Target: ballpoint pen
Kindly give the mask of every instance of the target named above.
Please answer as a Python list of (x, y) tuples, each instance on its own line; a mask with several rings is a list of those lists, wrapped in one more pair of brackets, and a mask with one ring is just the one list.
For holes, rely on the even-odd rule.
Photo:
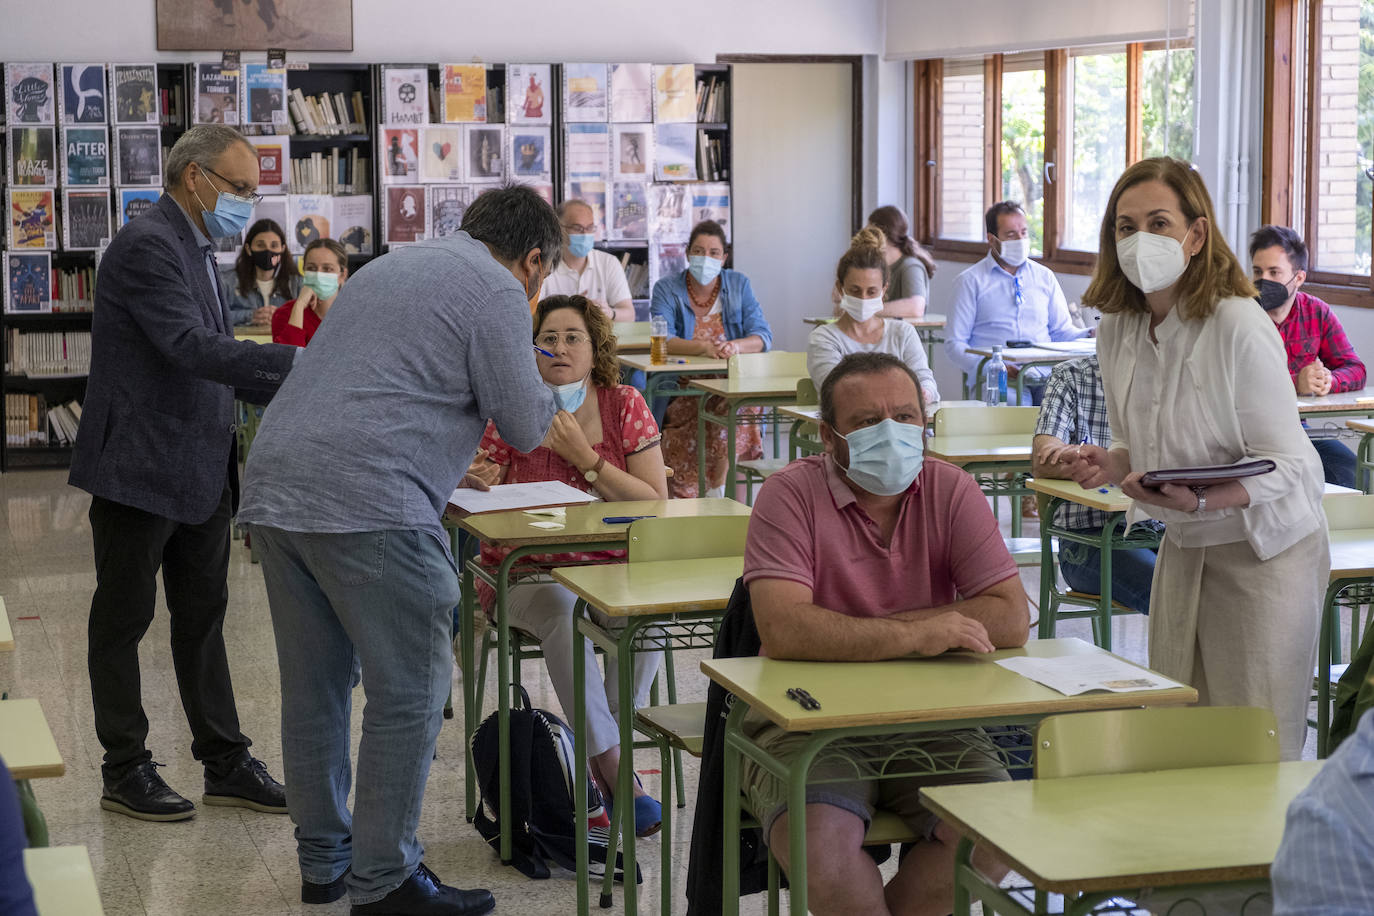
[(615, 516), (603, 517), (602, 521), (606, 524), (626, 524), (643, 519), (654, 518), (657, 516), (651, 515), (642, 515), (638, 516)]
[(556, 358), (555, 354), (543, 349), (537, 345), (533, 345), (534, 349), (539, 353), (549, 358)]

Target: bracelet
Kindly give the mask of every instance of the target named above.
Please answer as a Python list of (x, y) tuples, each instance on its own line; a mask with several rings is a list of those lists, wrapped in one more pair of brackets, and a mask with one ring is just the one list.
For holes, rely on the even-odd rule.
[(1204, 486), (1199, 486), (1190, 488), (1194, 494), (1197, 500), (1197, 505), (1194, 510), (1195, 513), (1200, 513), (1206, 511), (1206, 492), (1208, 488)]

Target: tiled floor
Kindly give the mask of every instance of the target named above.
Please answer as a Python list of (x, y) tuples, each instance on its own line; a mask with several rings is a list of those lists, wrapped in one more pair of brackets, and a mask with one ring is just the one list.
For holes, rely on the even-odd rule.
[[(27, 471), (0, 475), (0, 586), (15, 632), (17, 651), (0, 655), (0, 688), (16, 696), (39, 697), (67, 764), (66, 776), (34, 783), (55, 844), (84, 844), (90, 849), (106, 913), (112, 916), (159, 916), (310, 913), (314, 916), (347, 913), (347, 903), (307, 908), (298, 903), (299, 878), (290, 821), (285, 817), (200, 805), (194, 820), (170, 824), (144, 823), (99, 809), (101, 749), (94, 735), (86, 655), (86, 620), (93, 583), (87, 495), (65, 486), (65, 471)], [(498, 898), (498, 913), (562, 914), (574, 911), (574, 884), (569, 874), (536, 883), (503, 866), (462, 816), (464, 774), (461, 717), (443, 724), (420, 825), (429, 865), (450, 884), (490, 887)], [(225, 629), (242, 727), (275, 775), (281, 776), (278, 673), (262, 575), (238, 542), (230, 566), (230, 604)], [(168, 621), (159, 596), (159, 611), (141, 649), (144, 700), (151, 722), (150, 746), (169, 784), (199, 802), (202, 771), (193, 758), (170, 664)], [(660, 842), (674, 843), (676, 912), (686, 910), (681, 897), (691, 825), (690, 807), (674, 823), (673, 836), (640, 840), (638, 848), (645, 879), (639, 891), (642, 913), (658, 912)], [(1116, 650), (1129, 658), (1144, 661), (1145, 625), (1140, 617), (1117, 621)], [(557, 700), (541, 667), (529, 665), (524, 680), (536, 705), (558, 710)], [(693, 657), (679, 657), (681, 700), (703, 699), (705, 687)], [(646, 776), (657, 771), (657, 754), (643, 753), (635, 761)], [(1085, 621), (1061, 626), (1060, 634), (1091, 638)], [(744, 913), (763, 912), (761, 896), (745, 901)], [(355, 702), (354, 743), (359, 739), (362, 696)], [(688, 762), (688, 798), (695, 796), (696, 769)], [(1034, 571), (1026, 575), (1028, 593), (1039, 593)], [(650, 775), (646, 782), (655, 791), (657, 778)]]

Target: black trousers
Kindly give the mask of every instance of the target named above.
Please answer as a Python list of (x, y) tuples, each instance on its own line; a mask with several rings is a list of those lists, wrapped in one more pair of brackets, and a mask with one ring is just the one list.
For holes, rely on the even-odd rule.
[(227, 577), (230, 543), (231, 493), (227, 484), (220, 503), (207, 522), (191, 526), (95, 496), (90, 511), (97, 579), (88, 625), (88, 660), (97, 735), (105, 751), (102, 769), (105, 778), (114, 779), (152, 757), (145, 745), (149, 726), (142, 704), (138, 647), (154, 616), (157, 571), (161, 569), (170, 618), (172, 659), (183, 707), (193, 736), (191, 751), (213, 778), (219, 778), (245, 754), (251, 743), (240, 731), (222, 629), (228, 598)]

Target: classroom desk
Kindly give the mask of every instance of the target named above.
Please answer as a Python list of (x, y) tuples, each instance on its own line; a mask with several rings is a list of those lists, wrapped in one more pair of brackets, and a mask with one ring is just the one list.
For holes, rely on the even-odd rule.
[(788, 436), (789, 462), (802, 456), (822, 453), (825, 449), (818, 436), (803, 435), (802, 431), (807, 424), (816, 425), (820, 420), (820, 405), (787, 404), (776, 407), (776, 413), (781, 418), (786, 418), (792, 421)]
[(1347, 421), (1347, 427), (1362, 434), (1356, 453), (1356, 466), (1357, 482), (1362, 481), (1362, 490), (1367, 493), (1374, 493), (1374, 421), (1363, 419)]
[[(1065, 361), (1091, 355), (1096, 352), (1096, 339), (1086, 338), (1076, 341), (1051, 342), (1029, 347), (1002, 348), (1002, 356), (1009, 369), (1016, 368), (1018, 374), (1012, 383), (1017, 393), (1013, 407), (1022, 403), (1027, 369), (1038, 366), (1052, 366)], [(965, 380), (966, 394), (981, 393), (983, 372), (994, 351), (991, 346), (983, 347), (967, 347), (966, 353), (981, 357), (973, 377)]]
[[(1374, 518), (1366, 528), (1329, 529), (1330, 572), (1328, 586), (1324, 598), (1322, 623), (1319, 636), (1317, 686), (1317, 757), (1327, 757), (1331, 711), (1331, 671), (1339, 640), (1339, 606), (1350, 606), (1352, 610), (1374, 601)], [(1353, 644), (1358, 647), (1360, 635), (1352, 632)]]
[(642, 372), (645, 376), (644, 397), (651, 412), (655, 411), (657, 401), (680, 396), (701, 397), (701, 392), (679, 387), (681, 377), (685, 375), (724, 376), (728, 370), (727, 360), (720, 360), (697, 356), (668, 356), (669, 361), (662, 364), (652, 363), (649, 352), (618, 354), (618, 360), (624, 378), (635, 372)]
[(0, 597), (0, 651), (13, 651), (15, 647), (14, 639), (10, 621), (8, 616), (3, 597)]
[[(805, 828), (806, 777), (813, 762), (828, 747), (880, 747), (888, 754), (887, 761), (909, 763), (925, 757), (934, 773), (967, 771), (957, 750), (942, 760), (919, 752), (922, 734), (993, 725), (1030, 725), (1049, 714), (1097, 709), (1184, 705), (1196, 702), (1197, 692), (1191, 687), (1117, 694), (1098, 692), (1069, 697), (994, 664), (996, 659), (1014, 656), (1055, 657), (1072, 654), (1099, 654), (1104, 651), (1077, 639), (1030, 640), (1025, 647), (980, 656), (967, 653), (869, 663), (798, 662), (757, 657), (703, 660), (701, 670), (736, 697), (726, 722), (724, 761), (723, 890), (722, 913), (738, 914), (738, 852), (741, 756), (745, 754), (786, 782), (789, 807), (791, 913), (797, 916), (807, 913)], [(742, 733), (742, 721), (751, 707), (787, 731), (810, 733), (810, 740), (789, 764), (772, 757)], [(785, 695), (788, 687), (804, 686), (823, 706), (807, 712)]]
[(22, 851), (26, 875), (33, 890), (37, 912), (41, 916), (100, 916), (104, 913), (87, 848), (83, 846), (59, 846), (42, 848), (29, 848)]
[[(591, 639), (605, 652), (607, 664), (618, 661), (620, 747), (633, 747), (633, 654), (640, 649), (656, 650), (709, 649), (714, 645), (715, 631), (743, 568), (743, 557), (720, 558), (658, 561), (554, 569), (552, 578), (577, 595), (577, 632), (573, 648), (575, 766), (578, 773), (586, 771), (584, 676), (584, 640)], [(672, 912), (672, 802), (669, 772), (662, 772), (661, 912)], [(578, 914), (589, 912), (586, 819), (577, 817)], [(631, 840), (624, 845), (623, 866), (626, 876), (635, 874), (634, 804), (616, 805), (620, 836)], [(632, 798), (633, 753), (622, 753), (615, 795), (618, 799)], [(575, 780), (575, 810), (586, 811), (586, 781)], [(603, 883), (602, 906), (610, 906), (614, 869), (608, 866)], [(626, 914), (637, 912), (637, 900), (630, 877), (624, 903)], [(610, 626), (603, 626), (586, 614), (589, 607), (609, 617)], [(613, 824), (607, 857), (613, 865), (618, 833)], [(676, 702), (676, 696), (669, 694), (668, 703)]]
[(649, 353), (651, 348), (650, 333), (650, 322), (616, 323), (616, 350), (618, 354)]
[[(944, 329), (948, 318), (942, 314), (928, 312), (918, 317), (908, 317), (900, 319), (917, 330), (927, 352), (928, 363), (933, 364), (933, 349), (936, 344), (944, 342), (938, 332)], [(816, 327), (833, 323), (838, 320), (838, 316), (815, 316), (802, 319), (804, 323)]]
[(1144, 889), (1174, 888), (1230, 890), (1250, 896), (1267, 892), (1270, 867), (1282, 837), (1288, 805), (1321, 769), (1320, 760), (1110, 774), (990, 784), (937, 786), (921, 791), (926, 806), (961, 835), (955, 866), (955, 916), (968, 916), (973, 898), (984, 902), (984, 912), (1046, 914), (1045, 894), (1036, 894), (1037, 906), (1028, 907), (971, 868), (970, 857), (974, 844), (995, 855), (1042, 892), (1065, 894), (1062, 914), (1077, 916), (1118, 895), (1137, 898)]
[(708, 424), (725, 427), (727, 434), (727, 473), (725, 479), (726, 494), (731, 493), (736, 484), (737, 467), (736, 440), (740, 411), (752, 406), (775, 407), (795, 402), (798, 382), (807, 376), (801, 375), (692, 379), (688, 387), (702, 391), (707, 397), (716, 396), (726, 401), (724, 414), (715, 414), (705, 408), (708, 402), (705, 398), (698, 412), (697, 460), (698, 464), (698, 493), (703, 496), (708, 488), (706, 469), (707, 448), (706, 441)]
[(44, 847), (49, 843), (47, 825), (30, 783), (31, 779), (64, 776), (65, 765), (37, 699), (25, 698), (0, 700), (0, 757), (5, 760), (19, 796), (26, 831), (33, 846)]
[[(1053, 638), (1059, 603), (1088, 606), (1079, 599), (1070, 597), (1058, 591), (1053, 538), (1096, 547), (1100, 551), (1098, 600), (1091, 611), (1096, 644), (1107, 651), (1111, 650), (1112, 590), (1112, 554), (1115, 549), (1158, 548), (1160, 537), (1154, 530), (1138, 526), (1126, 531), (1117, 531), (1133, 501), (1115, 486), (1085, 489), (1072, 481), (1043, 478), (1026, 480), (1026, 488), (1051, 497), (1040, 520), (1041, 542), (1041, 577), (1039, 638)], [(1056, 511), (1067, 502), (1107, 513), (1109, 517), (1100, 532), (1069, 529), (1053, 524)], [(1070, 617), (1085, 616), (1074, 612)]]
[(1363, 389), (1317, 397), (1296, 395), (1296, 404), (1300, 416), (1307, 418), (1318, 416), (1335, 416), (1374, 417), (1374, 387), (1368, 387)]
[(242, 325), (233, 327), (233, 335), (236, 340), (249, 340), (260, 344), (272, 342), (272, 333), (270, 324), (263, 324), (259, 325)]
[[(629, 524), (608, 525), (601, 518), (611, 516), (691, 517), (750, 514), (750, 508), (729, 498), (599, 502), (568, 506), (562, 528), (535, 527), (533, 523), (550, 521), (547, 517), (533, 516), (519, 510), (467, 516), (455, 523), (470, 535), (470, 548), (476, 552), (479, 543), (512, 549), (495, 572), (482, 566), (478, 554), (462, 564), (462, 612), (460, 632), (463, 673), (465, 747), (470, 747), (480, 712), (476, 707), (474, 643), (477, 604), (475, 582), (478, 577), (496, 591), (494, 625), (497, 633), (497, 679), (500, 770), (503, 775), (509, 773), (510, 635), (507, 606), (513, 570), (524, 557), (568, 550), (591, 552), (626, 549)], [(499, 802), (503, 827), (500, 845), (501, 861), (508, 865), (511, 858), (511, 835), (504, 826), (510, 823), (509, 779), (502, 778)], [(470, 754), (466, 754), (466, 816), (470, 822), (476, 813), (476, 779)]]
[[(983, 492), (993, 498), (994, 514), (997, 515), (998, 496), (1008, 496), (1012, 502), (1011, 537), (1020, 537), (1022, 524), (1019, 497), (1029, 492), (1019, 478), (1029, 474), (1031, 468), (1032, 436), (1028, 434), (991, 434), (987, 435), (935, 436), (926, 440), (924, 452), (928, 456), (938, 458), (962, 467), (973, 475)], [(1011, 475), (1010, 482), (998, 479), (1000, 475)]]

